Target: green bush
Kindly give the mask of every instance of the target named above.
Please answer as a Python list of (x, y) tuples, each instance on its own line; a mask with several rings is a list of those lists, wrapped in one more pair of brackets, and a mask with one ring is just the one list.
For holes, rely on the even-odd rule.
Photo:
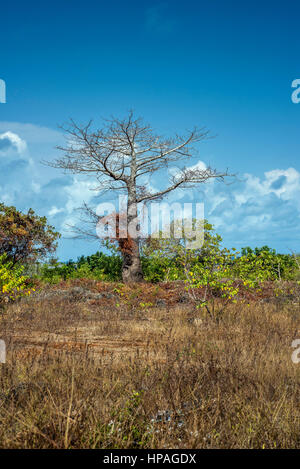
[(30, 288), (27, 281), (27, 277), (23, 275), (24, 266), (14, 265), (12, 261), (7, 261), (7, 257), (5, 254), (0, 256), (0, 305), (9, 301), (15, 300), (21, 297), (30, 295), (34, 288)]
[(42, 266), (41, 271), (40, 278), (49, 283), (57, 283), (61, 280), (65, 280), (77, 278), (88, 278), (101, 281), (117, 281), (121, 279), (121, 269), (122, 261), (119, 256), (109, 256), (98, 252), (90, 256), (82, 256), (75, 262), (71, 260), (65, 263), (60, 263), (56, 261)]
[(196, 249), (188, 249), (189, 235), (184, 232), (181, 238), (176, 237), (174, 234), (178, 226), (178, 222), (172, 222), (170, 226), (170, 237), (165, 236), (161, 230), (158, 234), (160, 237), (147, 239), (142, 246), (143, 250), (142, 266), (144, 271), (145, 279), (152, 282), (163, 281), (182, 280), (186, 278), (186, 272), (185, 263), (187, 256), (190, 264), (201, 264), (220, 251), (220, 244), (222, 239), (214, 230), (213, 225), (209, 224), (207, 220), (199, 222), (195, 218), (193, 221), (193, 230), (204, 230), (203, 245)]
[(264, 246), (260, 248), (251, 249), (250, 247), (242, 248), (241, 252), (241, 256), (236, 259), (232, 267), (232, 274), (237, 277), (243, 280), (248, 280), (258, 282), (280, 280), (290, 280), (295, 278), (297, 269), (297, 265), (293, 256), (285, 254), (279, 254), (273, 249), (267, 246)]

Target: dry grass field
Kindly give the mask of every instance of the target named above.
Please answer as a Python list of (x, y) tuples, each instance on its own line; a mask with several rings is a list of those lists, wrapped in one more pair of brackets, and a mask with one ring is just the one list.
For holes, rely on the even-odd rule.
[(7, 343), (7, 362), (0, 366), (0, 448), (300, 448), (300, 365), (291, 361), (291, 342), (300, 336), (300, 302), (292, 300), (277, 301), (273, 298), (242, 299), (227, 309), (219, 322), (211, 321), (192, 305), (179, 284), (123, 286), (118, 284), (74, 281), (72, 285), (64, 284), (46, 289), (35, 297), (10, 305), (0, 317), (0, 337)]

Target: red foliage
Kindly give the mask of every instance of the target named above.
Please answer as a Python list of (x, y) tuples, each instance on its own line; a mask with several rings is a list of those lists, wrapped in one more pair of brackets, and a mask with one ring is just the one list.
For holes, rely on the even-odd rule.
[(127, 230), (127, 213), (113, 213), (105, 217), (105, 222), (109, 224), (115, 223), (115, 232), (116, 236), (106, 238), (112, 243), (116, 243), (122, 255), (127, 254), (133, 254), (134, 245), (133, 241), (128, 232), (126, 237), (120, 236), (120, 224), (122, 231), (122, 226), (125, 226)]

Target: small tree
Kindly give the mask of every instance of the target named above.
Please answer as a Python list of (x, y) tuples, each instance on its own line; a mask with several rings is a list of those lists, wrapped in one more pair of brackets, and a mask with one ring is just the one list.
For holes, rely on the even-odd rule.
[(241, 249), (241, 256), (237, 258), (233, 267), (233, 271), (237, 278), (250, 280), (257, 283), (269, 280), (274, 280), (291, 279), (295, 276), (296, 264), (295, 259), (290, 255), (276, 253), (275, 249), (273, 249), (267, 246), (262, 246), (264, 247), (254, 249), (247, 247)]
[[(199, 220), (193, 219), (192, 222), (191, 230), (183, 224), (182, 230), (182, 220), (173, 220), (165, 233), (161, 230), (156, 237), (151, 236), (142, 242), (142, 248), (143, 260), (146, 265), (150, 275), (148, 275), (150, 280), (174, 280), (186, 278), (185, 270), (192, 265), (199, 263), (204, 264), (206, 260), (220, 250), (221, 236), (215, 233), (213, 225), (206, 220)], [(202, 244), (198, 248), (189, 250), (188, 246), (191, 239), (191, 234), (195, 234), (198, 230), (198, 238), (200, 229), (201, 231)], [(176, 225), (180, 228), (181, 236), (179, 237), (175, 235)], [(166, 235), (170, 232), (170, 236)]]
[(204, 231), (202, 239), (203, 243), (196, 249), (189, 249), (189, 241), (191, 237), (191, 230), (183, 231), (183, 238), (176, 238), (174, 235), (176, 220), (170, 226), (171, 238), (169, 239), (162, 238), (156, 239), (151, 238), (145, 243), (144, 254), (152, 259), (159, 265), (161, 258), (174, 278), (185, 279), (186, 289), (193, 304), (198, 308), (203, 308), (212, 319), (219, 320), (223, 312), (230, 303), (235, 301), (239, 290), (234, 278), (230, 278), (231, 274), (230, 272), (235, 260), (237, 254), (234, 248), (231, 251), (225, 248), (221, 247), (222, 237), (215, 232), (213, 225), (206, 220), (200, 220), (192, 219), (192, 233), (196, 233), (199, 230)]
[[(166, 170), (169, 164), (184, 161), (190, 161), (193, 155), (192, 145), (201, 142), (208, 137), (208, 131), (202, 128), (190, 131), (184, 136), (177, 136), (173, 138), (164, 138), (155, 134), (152, 128), (130, 112), (126, 119), (122, 120), (115, 118), (105, 121), (103, 128), (98, 130), (93, 130), (91, 121), (86, 126), (78, 125), (72, 120), (69, 126), (63, 128), (67, 135), (67, 145), (59, 148), (65, 153), (63, 157), (47, 164), (53, 167), (65, 170), (75, 174), (79, 173), (94, 177), (97, 182), (99, 190), (114, 190), (127, 195), (127, 204), (126, 215), (129, 232), (139, 225), (137, 208), (139, 203), (152, 201), (163, 197), (178, 188), (189, 188), (213, 178), (223, 179), (228, 173), (220, 173), (209, 167), (205, 169), (191, 169), (184, 167), (175, 175), (170, 177), (166, 188), (153, 193), (144, 185), (143, 176), (154, 173), (160, 170)], [(143, 278), (138, 237), (131, 236), (128, 240), (126, 249), (121, 250), (123, 258), (122, 276), (124, 282), (141, 281)], [(97, 222), (97, 217), (90, 208), (86, 207), (88, 214), (92, 216), (92, 220)]]
[[(185, 258), (186, 288), (190, 296), (197, 308), (204, 308), (211, 319), (218, 321), (226, 308), (231, 302), (236, 302), (236, 298), (239, 292), (239, 288), (234, 279), (229, 277), (231, 265), (236, 256), (235, 249), (230, 250), (225, 248), (221, 249), (216, 247), (210, 251), (210, 256), (205, 256), (201, 262), (194, 263), (189, 261), (189, 254)], [(245, 286), (248, 283), (244, 282)]]
[(0, 255), (5, 254), (5, 258), (14, 265), (18, 262), (24, 262), (29, 263), (37, 260), (56, 250), (57, 246), (56, 240), (60, 237), (59, 233), (55, 232), (54, 227), (47, 225), (47, 221), (46, 217), (38, 217), (31, 208), (25, 215), (12, 206), (6, 206), (0, 202)]

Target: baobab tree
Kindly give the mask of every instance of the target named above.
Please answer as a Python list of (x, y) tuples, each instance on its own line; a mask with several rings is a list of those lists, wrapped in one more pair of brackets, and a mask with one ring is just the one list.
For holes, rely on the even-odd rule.
[[(167, 169), (170, 164), (186, 161), (190, 161), (194, 154), (194, 145), (210, 137), (209, 132), (204, 128), (190, 130), (186, 135), (177, 135), (173, 138), (165, 138), (155, 134), (150, 125), (144, 123), (142, 118), (136, 118), (131, 111), (128, 115), (125, 119), (112, 118), (104, 121), (103, 127), (98, 130), (93, 130), (91, 121), (86, 125), (78, 125), (72, 119), (68, 126), (63, 127), (67, 138), (67, 143), (65, 147), (58, 147), (65, 154), (60, 158), (46, 164), (76, 174), (84, 174), (95, 178), (99, 190), (119, 191), (127, 196), (127, 208), (125, 212), (127, 226), (135, 224), (138, 219), (138, 204), (160, 199), (178, 188), (190, 188), (214, 178), (222, 181), (228, 172), (220, 173), (210, 167), (203, 169), (192, 169), (184, 167), (175, 174), (169, 176), (167, 187), (154, 193), (144, 182), (145, 176), (163, 169), (167, 174)], [(121, 249), (123, 260), (122, 276), (124, 282), (137, 282), (143, 280), (138, 237), (131, 237), (127, 239), (126, 248)], [(84, 207), (96, 224), (97, 216), (90, 207)]]

